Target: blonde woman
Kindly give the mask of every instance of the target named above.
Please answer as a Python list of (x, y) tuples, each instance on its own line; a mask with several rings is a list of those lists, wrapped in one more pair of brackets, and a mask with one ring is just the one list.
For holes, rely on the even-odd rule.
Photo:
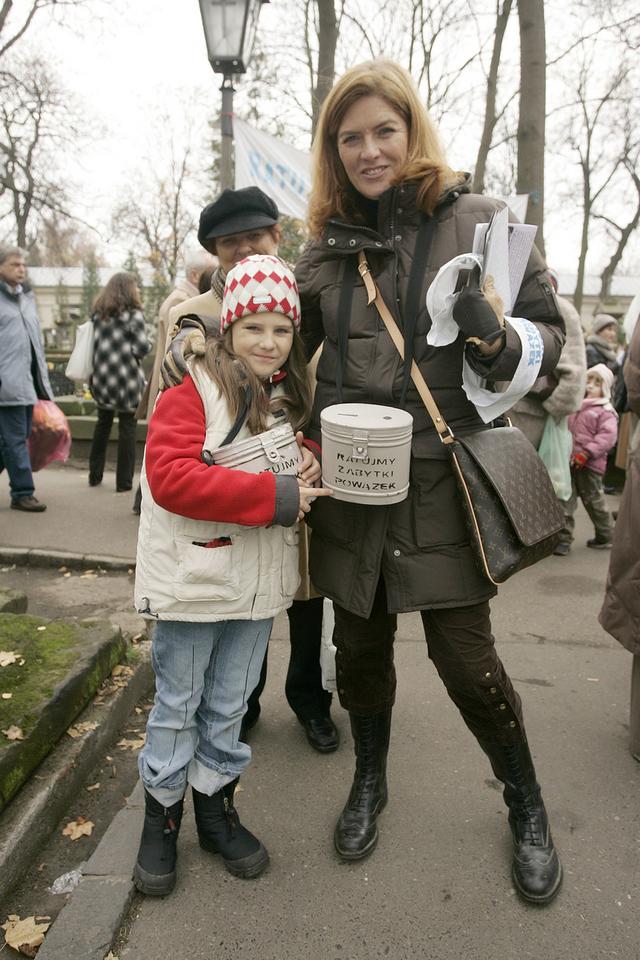
[[(336, 401), (377, 403), (406, 408), (414, 419), (410, 492), (404, 503), (372, 507), (326, 498), (313, 506), (310, 571), (314, 586), (335, 604), (338, 691), (342, 705), (349, 711), (356, 756), (355, 778), (334, 834), (335, 849), (344, 860), (357, 860), (370, 854), (378, 842), (377, 818), (387, 802), (386, 766), (396, 682), (392, 657), (397, 613), (419, 610), (424, 624), (428, 652), (450, 696), (502, 782), (514, 841), (513, 880), (526, 901), (547, 903), (557, 894), (562, 875), (525, 734), (520, 700), (496, 652), (490, 624), (489, 601), (496, 591), (475, 564), (447, 456), (410, 378), (357, 273), (357, 252), (364, 251), (381, 293), (405, 337), (405, 356), (416, 361), (449, 425), (459, 434), (488, 428), (462, 389), (463, 357), (488, 383), (511, 380), (522, 356), (521, 342), (498, 303), (493, 307), (475, 282), (465, 289), (453, 311), (460, 335), (447, 347), (430, 347), (425, 339), (431, 323), (424, 300), (438, 269), (458, 254), (470, 252), (476, 223), (486, 223), (502, 202), (469, 193), (469, 177), (448, 167), (436, 132), (407, 71), (389, 60), (355, 65), (338, 80), (324, 103), (314, 143), (314, 176), (309, 211), (312, 240), (295, 269), (302, 301), (302, 334), (310, 357), (322, 342), (310, 436), (319, 439), (319, 412)], [(529, 327), (543, 375), (555, 367), (563, 342), (563, 326), (542, 257), (533, 249), (513, 313), (532, 322)]]

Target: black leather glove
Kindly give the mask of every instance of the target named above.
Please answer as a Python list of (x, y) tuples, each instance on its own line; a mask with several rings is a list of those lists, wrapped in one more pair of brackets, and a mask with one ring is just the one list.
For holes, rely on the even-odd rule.
[[(501, 310), (500, 317), (479, 286), (480, 272), (480, 267), (476, 265), (471, 271), (461, 271), (458, 283), (461, 289), (453, 308), (453, 315), (454, 319), (467, 340), (480, 341), (490, 344), (503, 334), (503, 316)], [(501, 301), (494, 292), (497, 301), (496, 308), (502, 307)]]
[(181, 383), (188, 370), (187, 361), (190, 357), (204, 354), (206, 341), (209, 337), (215, 337), (219, 335), (219, 320), (193, 314), (187, 314), (179, 319), (171, 331), (172, 337), (168, 350), (163, 360), (160, 372), (163, 390)]

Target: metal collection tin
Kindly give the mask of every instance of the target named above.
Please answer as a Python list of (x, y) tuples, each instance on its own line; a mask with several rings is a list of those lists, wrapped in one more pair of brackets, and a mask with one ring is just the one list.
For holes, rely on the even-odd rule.
[(408, 494), (413, 417), (405, 411), (387, 406), (358, 403), (342, 403), (325, 408), (321, 413), (323, 486), (332, 489), (335, 499), (364, 504), (391, 504), (404, 500)]

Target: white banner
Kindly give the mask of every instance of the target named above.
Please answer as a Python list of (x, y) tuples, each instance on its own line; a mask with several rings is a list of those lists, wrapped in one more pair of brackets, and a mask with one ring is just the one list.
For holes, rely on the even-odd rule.
[(235, 146), (235, 189), (251, 186), (258, 186), (276, 202), (280, 212), (301, 220), (305, 220), (311, 180), (311, 160), (309, 154), (291, 147), (276, 138), (254, 128), (244, 121), (234, 117), (233, 122)]

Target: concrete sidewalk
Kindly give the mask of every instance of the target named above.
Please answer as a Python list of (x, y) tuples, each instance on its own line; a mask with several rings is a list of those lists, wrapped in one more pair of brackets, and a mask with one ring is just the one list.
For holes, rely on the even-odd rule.
[(558, 900), (546, 910), (522, 905), (510, 881), (510, 836), (499, 788), (484, 757), (448, 699), (427, 658), (418, 615), (400, 617), (396, 654), (399, 681), (389, 764), (390, 802), (380, 821), (381, 843), (370, 859), (354, 864), (339, 863), (332, 849), (332, 830), (352, 778), (353, 760), (347, 715), (336, 705), (333, 712), (343, 739), (338, 753), (324, 757), (311, 751), (282, 694), (289, 648), (285, 617), (276, 620), (270, 655), (270, 679), (263, 697), (263, 713), (251, 739), (255, 762), (244, 779), (237, 804), (243, 820), (261, 836), (272, 856), (271, 870), (256, 882), (231, 878), (220, 862), (198, 848), (189, 802), (180, 839), (179, 881), (171, 898), (135, 898), (122, 935), (117, 934), (132, 893), (131, 874), (143, 812), (138, 791), (106, 833), (81, 883), (49, 932), (40, 953), (42, 960), (102, 960), (113, 943), (118, 960), (148, 960), (177, 955), (197, 960), (455, 960), (487, 960), (492, 957), (561, 960), (640, 960), (638, 928), (640, 829), (640, 767), (627, 750), (630, 656), (599, 628), (598, 619), (609, 555), (585, 548), (590, 524), (579, 510), (576, 545), (568, 558), (551, 558), (509, 581), (494, 604), (494, 629), (503, 659), (523, 699), (528, 731), (566, 875)]
[[(138, 483), (138, 475), (134, 479), (133, 492), (115, 493), (115, 472), (106, 470), (102, 486), (90, 487), (88, 483), (88, 471), (73, 464), (54, 465), (34, 475), (37, 498), (48, 505), (45, 513), (31, 514), (11, 509), (8, 488), (0, 488), (0, 553), (9, 558), (12, 552), (38, 551), (42, 558), (48, 555), (55, 559), (60, 554), (69, 554), (87, 558), (90, 563), (96, 558), (119, 561), (124, 568), (135, 562), (138, 518), (132, 511), (134, 493)], [(6, 473), (0, 479), (6, 485)]]

